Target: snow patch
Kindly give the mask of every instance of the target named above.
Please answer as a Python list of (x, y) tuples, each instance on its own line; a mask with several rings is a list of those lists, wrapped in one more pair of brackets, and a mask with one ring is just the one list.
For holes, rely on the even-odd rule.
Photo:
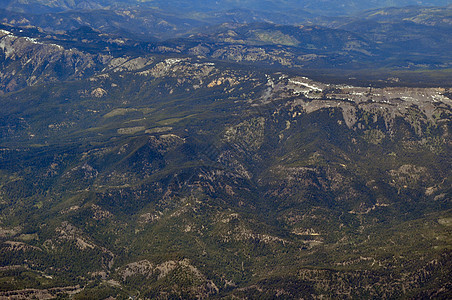
[[(309, 84), (304, 82), (296, 81), (292, 79), (289, 79), (289, 82), (293, 84), (305, 86), (306, 87), (316, 91), (321, 91), (319, 92), (323, 91), (322, 89), (316, 86), (312, 85)], [(301, 77), (304, 79), (305, 79), (305, 77)]]
[(13, 34), (9, 31), (0, 29), (0, 32), (6, 35), (11, 35)]

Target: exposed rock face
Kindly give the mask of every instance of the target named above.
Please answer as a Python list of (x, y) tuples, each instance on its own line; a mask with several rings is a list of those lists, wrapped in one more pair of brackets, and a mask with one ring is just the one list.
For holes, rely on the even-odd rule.
[[(446, 96), (447, 91), (443, 88), (370, 88), (319, 83), (304, 77), (297, 77), (282, 80), (272, 87), (268, 89), (263, 100), (270, 98), (274, 100), (290, 98), (295, 96), (295, 100), (289, 100), (286, 105), (295, 112), (300, 107), (305, 113), (312, 113), (327, 108), (337, 108), (341, 110), (347, 127), (362, 129), (372, 124), (382, 123), (384, 131), (390, 132), (396, 118), (402, 118), (408, 121), (418, 135), (423, 135), (423, 129), (420, 123), (428, 123), (439, 125), (446, 121), (442, 116), (445, 112), (447, 115), (452, 104), (452, 100)], [(372, 133), (378, 135), (384, 134), (380, 131)], [(299, 113), (294, 112), (294, 117)]]
[[(200, 272), (196, 267), (192, 265), (188, 259), (184, 259), (180, 261), (175, 261), (171, 260), (155, 265), (146, 260), (129, 263), (118, 271), (121, 277), (123, 282), (133, 280), (133, 278), (143, 278), (148, 285), (160, 283), (164, 287), (164, 281), (170, 281), (182, 276), (189, 280), (192, 284), (188, 286), (175, 284), (179, 290), (176, 294), (185, 295), (189, 295), (204, 299), (219, 294), (219, 289), (212, 280), (207, 279), (205, 275)], [(161, 288), (159, 293), (151, 292), (152, 297), (163, 298), (167, 292), (174, 293), (174, 286), (166, 290), (165, 288)]]
[(59, 45), (47, 43), (42, 43), (35, 39), (26, 37), (18, 37), (9, 32), (4, 30), (0, 30), (0, 57), (2, 61), (2, 70), (0, 74), (0, 89), (1, 93), (14, 91), (24, 87), (39, 84), (64, 80), (80, 79), (92, 74), (111, 58), (103, 55), (95, 55), (87, 54), (76, 49), (66, 49)]

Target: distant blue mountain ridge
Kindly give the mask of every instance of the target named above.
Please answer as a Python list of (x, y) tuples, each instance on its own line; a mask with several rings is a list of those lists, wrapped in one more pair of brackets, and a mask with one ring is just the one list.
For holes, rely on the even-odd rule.
[(355, 13), (359, 11), (387, 7), (398, 7), (414, 5), (429, 6), (443, 6), (452, 4), (452, 0), (430, 0), (426, 1), (406, 0), (371, 0), (367, 1), (355, 0), (346, 0), (342, 1), (330, 0), (307, 0), (303, 1), (293, 0), (241, 0), (243, 1), (231, 0), (218, 1), (212, 0), (195, 0), (191, 1), (185, 0), (89, 0), (5, 0), (0, 2), (0, 8), (8, 9), (14, 11), (34, 13), (40, 13), (64, 11), (69, 10), (87, 10), (105, 8), (141, 6), (149, 6), (163, 10), (178, 11), (207, 12), (205, 11), (221, 11), (238, 8), (243, 9), (269, 11), (281, 13), (299, 13), (303, 11), (321, 15), (335, 16)]

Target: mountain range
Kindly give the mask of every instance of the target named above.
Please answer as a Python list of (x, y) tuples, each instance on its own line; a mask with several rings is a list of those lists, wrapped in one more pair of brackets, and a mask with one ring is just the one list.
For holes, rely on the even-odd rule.
[[(297, 10), (286, 9), (296, 1), (264, 1), (255, 11), (256, 1), (214, 1), (173, 2), (147, 1), (139, 7), (130, 1), (12, 1), (3, 3), (0, 28), (0, 270), (0, 299), (277, 299), (446, 299), (451, 296), (452, 244), (452, 121), (450, 6), (422, 6), (379, 8), (389, 3), (372, 1), (357, 15), (363, 1), (332, 2), (328, 1), (306, 2), (296, 7), (308, 13), (295, 17)], [(412, 2), (389, 1), (394, 7)], [(449, 4), (443, 0), (423, 5)]]
[(241, 9), (258, 10), (272, 12), (282, 12), (285, 14), (296, 14), (302, 12), (308, 12), (317, 14), (334, 16), (355, 13), (368, 9), (391, 7), (403, 7), (412, 5), (435, 6), (445, 6), (451, 4), (450, 0), (430, 0), (426, 1), (406, 0), (373, 0), (365, 2), (357, 0), (334, 1), (328, 0), (317, 1), (311, 0), (304, 1), (290, 0), (245, 0), (241, 1), (231, 0), (220, 1), (208, 0), (197, 0), (193, 1), (179, 0), (161, 1), (163, 0), (4, 0), (0, 7), (15, 11), (31, 12), (35, 13), (50, 12), (58, 12), (67, 10), (108, 9), (120, 7), (132, 7), (136, 6), (153, 7), (160, 10), (173, 12), (182, 11), (202, 12), (227, 10), (232, 9)]

